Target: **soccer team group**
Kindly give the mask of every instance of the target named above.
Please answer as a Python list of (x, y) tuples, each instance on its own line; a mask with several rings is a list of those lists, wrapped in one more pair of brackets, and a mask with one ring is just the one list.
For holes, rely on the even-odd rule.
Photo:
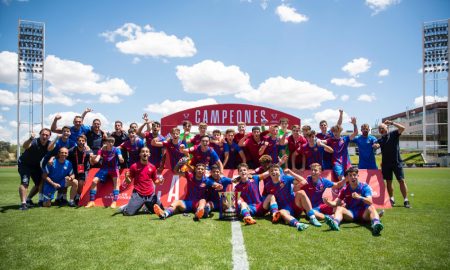
[[(341, 137), (343, 113), (341, 109), (338, 122), (328, 130), (327, 120), (320, 121), (320, 132), (316, 132), (309, 126), (289, 125), (287, 118), (281, 118), (278, 124), (272, 124), (266, 128), (266, 120), (262, 118), (262, 125), (253, 127), (251, 133), (247, 133), (245, 123), (238, 123), (237, 130), (228, 129), (223, 133), (219, 129), (208, 134), (206, 122), (198, 125), (198, 134), (191, 134), (192, 123), (186, 120), (182, 124), (182, 130), (174, 127), (167, 136), (160, 135), (160, 122), (149, 120), (145, 113), (143, 117), (143, 124), (132, 123), (126, 133), (121, 121), (116, 121), (113, 133), (107, 133), (101, 129), (101, 120), (94, 119), (91, 126), (83, 125), (84, 117), (93, 110), (88, 108), (73, 120), (73, 126), (58, 127), (57, 123), (61, 116), (56, 115), (50, 129), (43, 128), (37, 137), (33, 134), (23, 144), (24, 151), (18, 160), (18, 169), (21, 181), (19, 192), (22, 211), (34, 206), (32, 198), (39, 193), (39, 206), (50, 207), (57, 191), (55, 203), (73, 207), (77, 205), (90, 168), (99, 168), (90, 187), (88, 208), (94, 207), (98, 183), (113, 180), (113, 201), (110, 207), (116, 209), (121, 186), (133, 182), (134, 188), (128, 203), (117, 210), (126, 215), (133, 215), (144, 208), (164, 219), (176, 214), (193, 212), (196, 220), (209, 217), (212, 211), (217, 211), (224, 205), (218, 193), (232, 189), (239, 195), (238, 212), (246, 225), (256, 224), (254, 217), (269, 216), (274, 223), (282, 221), (300, 231), (310, 226), (299, 221), (302, 212), (313, 226), (322, 227), (321, 219), (333, 230), (339, 230), (341, 221), (370, 222), (373, 234), (379, 235), (383, 228), (379, 214), (373, 204), (371, 186), (358, 181), (358, 169), (376, 169), (375, 150), (381, 147), (382, 161), (382, 174), (386, 182), (391, 204), (395, 205), (392, 182), (394, 173), (398, 181), (404, 200), (404, 206), (410, 208), (399, 149), (399, 138), (405, 127), (387, 120), (378, 127), (381, 137), (377, 138), (369, 134), (369, 125), (363, 124), (359, 133), (355, 117), (351, 119), (353, 134)], [(155, 193), (155, 185), (162, 184), (164, 179), (160, 174), (168, 163), (172, 172), (186, 178), (187, 192), (184, 200), (175, 200), (169, 207), (164, 208)], [(355, 142), (359, 150), (359, 168), (351, 166), (348, 151), (349, 142)], [(328, 187), (339, 194), (335, 200), (326, 199), (322, 195)], [(232, 179), (222, 176), (223, 169), (237, 169), (238, 175)], [(332, 170), (334, 181), (321, 177), (322, 170)], [(120, 183), (118, 177), (120, 168), (126, 169), (124, 182)], [(303, 170), (310, 170), (310, 175), (305, 178), (300, 175)], [(58, 134), (56, 140), (50, 141), (51, 132)], [(35, 184), (28, 194), (31, 179)], [(263, 190), (260, 190), (259, 182), (263, 180)], [(69, 201), (66, 195), (70, 186)], [(389, 131), (391, 125), (397, 129)]]

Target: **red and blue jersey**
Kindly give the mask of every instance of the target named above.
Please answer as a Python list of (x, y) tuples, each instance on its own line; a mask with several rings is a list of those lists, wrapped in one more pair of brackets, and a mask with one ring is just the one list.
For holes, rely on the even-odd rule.
[(283, 148), (286, 146), (280, 146), (279, 143), (280, 139), (278, 137), (274, 138), (270, 137), (272, 136), (266, 136), (268, 137), (264, 137), (264, 141), (268, 142), (268, 144), (266, 148), (265, 149), (264, 154), (271, 156), (272, 160), (272, 161), (274, 164), (278, 163), (279, 160), (278, 153), (281, 148), (285, 149)]
[(314, 163), (317, 163), (323, 166), (323, 151), (324, 153), (323, 147), (319, 147), (316, 143), (312, 148), (308, 143), (301, 145), (301, 149), (299, 153), (299, 151), (296, 152), (303, 155), (306, 157), (306, 162), (305, 167), (306, 169), (310, 169), (310, 165)]
[(372, 190), (370, 186), (368, 184), (359, 182), (357, 187), (354, 189), (351, 188), (351, 185), (346, 185), (340, 192), (338, 196), (339, 199), (345, 202), (346, 206), (345, 207), (350, 210), (356, 213), (368, 207), (368, 205), (363, 202), (363, 201), (359, 199), (355, 199), (352, 197), (352, 193), (355, 192), (364, 197), (367, 197), (372, 196)]
[[(323, 151), (323, 170), (331, 169), (332, 167), (332, 158), (333, 154), (325, 151)], [(320, 133), (316, 134), (316, 138), (320, 139), (321, 140), (326, 140), (332, 137), (333, 137), (333, 135), (331, 131), (329, 131), (325, 133)]]
[(137, 137), (133, 144), (131, 141), (132, 140), (127, 140), (120, 145), (121, 148), (126, 150), (128, 153), (129, 158), (128, 162), (129, 166), (139, 161), (139, 155), (141, 148), (145, 147), (144, 146), (144, 142), (142, 139), (138, 138)]
[(98, 154), (96, 155), (100, 155), (102, 158), (102, 164), (101, 169), (110, 171), (114, 171), (118, 170), (118, 165), (119, 161), (118, 156), (122, 154), (121, 153), (120, 149), (116, 147), (112, 147), (112, 150), (110, 151), (103, 149), (98, 150)]
[(209, 146), (213, 148), (216, 153), (221, 161), (223, 162), (224, 160), (224, 147), (225, 143), (219, 144), (212, 142), (210, 142)]
[(259, 184), (260, 180), (259, 176), (255, 175), (253, 177), (244, 182), (239, 182), (234, 188), (236, 192), (241, 192), (240, 196), (242, 200), (243, 200), (248, 204), (259, 204), (263, 201), (262, 200), (259, 188)]
[(144, 135), (146, 142), (148, 149), (149, 147), (150, 153), (149, 162), (153, 164), (156, 167), (160, 167), (162, 158), (163, 148), (154, 146), (151, 145), (151, 141), (156, 138), (161, 142), (165, 140), (165, 139), (162, 135), (158, 134), (159, 135), (155, 136), (150, 132), (145, 132)]
[(306, 193), (311, 202), (312, 208), (315, 208), (321, 206), (319, 205), (323, 203), (322, 197), (324, 192), (326, 188), (330, 188), (333, 187), (333, 182), (325, 178), (320, 177), (317, 181), (318, 182), (314, 183), (312, 178), (313, 177), (309, 176), (306, 178), (307, 184), (302, 187), (302, 188)]
[(350, 141), (350, 137), (348, 136), (344, 136), (339, 138), (332, 137), (334, 138), (329, 138), (325, 141), (327, 141), (327, 145), (331, 147), (334, 151), (332, 157), (332, 161), (333, 165), (341, 165), (345, 168), (343, 169), (345, 170), (352, 166), (351, 165), (349, 156), (348, 151), (348, 145)]
[(236, 169), (239, 164), (240, 159), (239, 152), (242, 151), (242, 150), (237, 143), (233, 141), (231, 144), (227, 142), (224, 143), (224, 153), (228, 153), (228, 159), (225, 169)]
[(169, 141), (164, 141), (162, 142), (164, 147), (165, 147), (167, 152), (169, 156), (170, 165), (172, 169), (173, 169), (181, 158), (185, 156), (183, 152), (180, 151), (180, 146), (183, 145), (184, 145), (185, 141), (178, 140), (177, 144), (174, 144), (172, 140), (167, 140)]
[(295, 198), (292, 185), (294, 181), (294, 177), (287, 175), (280, 175), (280, 182), (274, 183), (269, 177), (269, 180), (265, 182), (264, 189), (264, 194), (273, 194), (275, 197), (278, 205), (280, 209), (291, 208), (293, 202)]
[(203, 163), (204, 164), (209, 168), (219, 160), (219, 158), (217, 154), (211, 147), (207, 147), (206, 151), (202, 151), (201, 146), (199, 145), (195, 145), (193, 151), (189, 151), (190, 154), (192, 154), (192, 158), (191, 162), (194, 166), (199, 163)]
[(185, 199), (186, 200), (195, 202), (200, 200), (202, 199), (206, 199), (207, 192), (206, 177), (204, 176), (203, 175), (201, 179), (196, 179), (194, 175), (194, 174), (189, 172), (185, 174), (185, 177), (187, 181), (187, 193)]
[[(219, 192), (223, 192), (227, 191), (228, 186), (232, 183), (231, 179), (226, 177), (222, 177), (218, 180), (220, 181), (215, 181), (210, 175), (207, 179), (206, 183), (208, 188), (207, 195), (207, 200), (213, 202), (214, 206), (218, 206), (220, 202)], [(222, 184), (223, 188), (222, 190), (217, 190), (213, 188), (212, 187), (214, 183)]]

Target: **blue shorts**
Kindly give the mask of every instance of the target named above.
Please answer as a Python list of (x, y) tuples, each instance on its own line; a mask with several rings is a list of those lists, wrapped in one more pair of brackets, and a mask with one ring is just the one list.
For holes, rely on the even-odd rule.
[(348, 210), (352, 213), (353, 217), (353, 220), (362, 221), (363, 219), (363, 215), (365, 211), (369, 206), (368, 205), (364, 207), (360, 207), (347, 209)]
[[(42, 189), (43, 197), (44, 202), (48, 201), (52, 201), (54, 199), (54, 195), (57, 190), (57, 189), (53, 187), (53, 186), (46, 182), (45, 182), (43, 186), (43, 191)], [(65, 181), (61, 182), (63, 183), (57, 183), (61, 185), (61, 188), (64, 188), (65, 186)]]
[(117, 178), (119, 174), (118, 170), (113, 171), (113, 170), (104, 169), (100, 169), (95, 175), (100, 181), (101, 182), (105, 182), (108, 178), (109, 175), (112, 178), (110, 179)]
[(250, 214), (253, 216), (265, 216), (263, 215), (267, 212), (266, 211), (263, 207), (263, 203), (258, 203), (260, 204), (248, 204), (248, 206), (250, 210)]
[(199, 201), (183, 200), (182, 200), (185, 206), (185, 213), (192, 212), (196, 211), (198, 206)]

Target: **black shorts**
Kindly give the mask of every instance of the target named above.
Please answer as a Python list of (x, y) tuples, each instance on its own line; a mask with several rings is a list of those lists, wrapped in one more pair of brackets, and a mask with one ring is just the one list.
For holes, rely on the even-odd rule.
[(39, 185), (41, 183), (42, 177), (42, 171), (40, 167), (32, 168), (27, 166), (19, 163), (18, 166), (18, 170), (20, 177), (22, 186), (23, 185), (28, 186), (30, 182), (30, 178), (31, 178), (35, 185)]
[(154, 204), (158, 204), (162, 209), (162, 206), (155, 193), (151, 195), (145, 196), (143, 196), (139, 194), (134, 190), (132, 193), (131, 197), (127, 205), (123, 210), (123, 215), (132, 216), (130, 215), (135, 215), (141, 208), (144, 205), (144, 203), (149, 211), (153, 211), (153, 208)]
[(393, 180), (393, 174), (395, 174), (396, 178), (399, 181), (403, 181), (404, 179), (404, 175), (403, 168), (400, 164), (398, 165), (387, 166), (383, 165), (382, 168), (382, 174), (384, 179), (387, 180)]
[(75, 173), (74, 176), (75, 174), (75, 179), (77, 179), (78, 181), (82, 180), (80, 181), (85, 181), (87, 179), (88, 173), (89, 172), (85, 172), (83, 173)]

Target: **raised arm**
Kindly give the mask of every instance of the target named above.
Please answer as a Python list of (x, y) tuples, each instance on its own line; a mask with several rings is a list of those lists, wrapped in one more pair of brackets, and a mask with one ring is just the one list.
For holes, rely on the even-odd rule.
[(398, 133), (401, 134), (403, 134), (401, 133), (405, 130), (405, 126), (401, 125), (403, 124), (398, 123), (388, 120), (387, 120), (383, 123), (387, 125), (392, 125), (396, 127), (398, 129)]
[(304, 178), (300, 175), (295, 173), (290, 169), (285, 169), (285, 173), (290, 175), (294, 177), (294, 185), (300, 184), (302, 186), (306, 184), (307, 184), (307, 182), (305, 178)]
[(351, 117), (351, 122), (353, 125), (353, 132), (350, 136), (350, 140), (353, 140), (358, 134), (358, 130), (356, 117)]
[(56, 143), (62, 136), (61, 134), (58, 134), (56, 138), (54, 139), (56, 140), (51, 141), (51, 142), (48, 147), (47, 149), (48, 151), (52, 151), (55, 147)]
[(62, 134), (62, 129), (58, 128), (57, 127), (57, 121), (61, 119), (61, 115), (60, 114), (56, 114), (54, 118), (51, 126), (51, 131), (55, 133)]
[(147, 130), (149, 130), (149, 126), (151, 123), (151, 122), (148, 118), (148, 116), (145, 112), (142, 118), (144, 121), (144, 123), (140, 126), (136, 132), (137, 135), (143, 138), (144, 136), (143, 131), (142, 133), (144, 126), (147, 126)]
[(30, 135), (30, 137), (24, 142), (22, 146), (24, 150), (28, 149), (31, 145), (35, 137), (35, 133), (33, 131)]
[(343, 120), (343, 110), (341, 109), (339, 109), (339, 117), (337, 123), (337, 125), (342, 126)]
[(83, 112), (81, 116), (82, 120), (83, 123), (85, 117), (88, 113), (94, 111), (90, 108), (86, 108)]

